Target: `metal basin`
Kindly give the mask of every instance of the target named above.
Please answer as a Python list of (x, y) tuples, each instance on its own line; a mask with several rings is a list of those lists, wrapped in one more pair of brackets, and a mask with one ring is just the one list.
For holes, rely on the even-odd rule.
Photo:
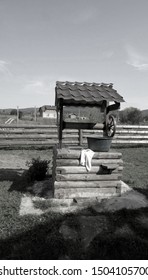
[(98, 137), (90, 136), (88, 137), (87, 138), (88, 148), (94, 151), (95, 152), (108, 152), (110, 148), (112, 142), (112, 138), (108, 137)]

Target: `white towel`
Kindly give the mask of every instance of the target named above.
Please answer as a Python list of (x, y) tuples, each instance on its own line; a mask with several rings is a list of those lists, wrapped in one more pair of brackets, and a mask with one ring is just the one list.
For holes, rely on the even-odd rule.
[(80, 165), (85, 166), (86, 166), (87, 171), (90, 171), (91, 169), (91, 163), (92, 157), (93, 157), (95, 153), (90, 149), (82, 149), (81, 152)]

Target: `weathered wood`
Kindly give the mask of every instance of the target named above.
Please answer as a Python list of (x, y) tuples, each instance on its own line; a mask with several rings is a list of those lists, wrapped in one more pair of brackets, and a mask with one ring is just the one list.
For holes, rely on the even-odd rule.
[[(114, 164), (123, 165), (123, 163), (122, 159), (92, 159), (92, 166), (98, 166), (102, 164)], [(57, 162), (57, 166), (79, 166), (80, 164), (80, 160), (76, 159), (59, 159), (58, 157)]]
[(118, 125), (117, 128), (128, 129), (126, 128), (130, 129), (134, 129), (132, 128), (139, 129), (144, 129), (142, 128), (148, 129), (148, 126), (146, 125)]
[(40, 141), (28, 140), (30, 141), (25, 140), (21, 139), (23, 140), (14, 141), (16, 140), (11, 141), (13, 140), (6, 140), (0, 141), (0, 146), (5, 146), (3, 147), (10, 146), (15, 146), (19, 145), (17, 146), (24, 145), (22, 146), (26, 145), (24, 146), (29, 145), (46, 145), (48, 146), (57, 144), (57, 141), (56, 140), (52, 140), (46, 141), (48, 140), (42, 141), (38, 140)]
[(37, 125), (33, 124), (26, 124), (28, 125), (21, 124), (23, 125), (19, 124), (18, 125), (16, 124), (9, 124), (11, 125), (7, 124), (8, 125), (4, 124), (0, 124), (0, 128), (29, 128), (27, 129), (32, 128), (52, 128), (50, 127), (54, 128), (58, 128), (57, 127), (56, 125), (43, 125), (41, 124), (39, 125), (35, 124)]
[[(81, 150), (75, 150), (64, 148), (62, 149), (57, 149), (57, 158), (60, 159), (79, 159), (81, 155)], [(123, 155), (119, 152), (95, 152), (94, 157), (93, 155), (93, 159), (120, 159), (122, 156)]]
[(54, 193), (54, 197), (59, 199), (64, 198), (76, 198), (80, 197), (87, 198), (95, 197), (104, 198), (114, 196), (118, 196), (118, 194), (116, 188), (112, 187), (114, 188), (107, 189), (109, 188), (100, 188), (102, 189), (96, 188), (78, 188), (66, 189), (62, 188), (58, 189), (55, 189)]
[(147, 130), (142, 130), (144, 131), (138, 130), (117, 130), (116, 132), (117, 136), (119, 134), (130, 134), (128, 135), (135, 134), (147, 134), (148, 132)]
[(131, 139), (129, 140), (133, 139), (131, 140), (138, 139), (148, 139), (148, 135), (117, 135), (113, 138), (116, 139)]
[(114, 180), (119, 180), (121, 178), (121, 174), (108, 174), (102, 175), (98, 174), (100, 175), (86, 173), (86, 174), (56, 174), (56, 180), (59, 181), (101, 181), (105, 180), (106, 181), (111, 180), (109, 181)]
[[(87, 172), (86, 169), (86, 167), (80, 166), (58, 166), (56, 169), (57, 174), (83, 174)], [(103, 173), (103, 168), (100, 166), (92, 166), (91, 170), (90, 170), (89, 174), (95, 174), (101, 172)], [(111, 168), (112, 172), (116, 173), (123, 170), (123, 167), (122, 166), (118, 166), (118, 165), (114, 168), (113, 164), (112, 166), (111, 164), (109, 171)]]
[[(79, 145), (79, 137), (78, 136), (76, 137), (66, 137), (62, 138), (62, 142), (66, 144), (67, 145), (68, 148), (69, 146), (70, 145), (74, 143), (77, 144), (75, 146)], [(62, 145), (65, 147), (66, 147), (66, 146)]]
[(59, 130), (59, 136), (58, 134), (59, 142), (59, 147), (62, 148), (62, 137), (63, 123), (63, 101), (61, 98), (59, 103), (60, 105), (60, 115)]
[(55, 189), (60, 188), (65, 188), (63, 189), (69, 188), (67, 189), (72, 188), (106, 188), (117, 187), (121, 185), (120, 181), (118, 180), (116, 181), (79, 181), (79, 183), (76, 181), (55, 181), (54, 185)]
[(79, 129), (79, 145), (81, 146), (83, 143), (83, 133), (82, 129)]
[(30, 135), (24, 134), (26, 135), (10, 134), (12, 135), (8, 134), (7, 136), (7, 133), (3, 133), (3, 135), (0, 134), (0, 140), (3, 139), (9, 140), (10, 139), (34, 139), (40, 140), (45, 139), (45, 140), (49, 139), (53, 139), (53, 138), (57, 139), (57, 135), (55, 134), (56, 135), (52, 134), (53, 135), (46, 134), (48, 135), (40, 134), (36, 135), (32, 134), (34, 135)]
[[(9, 125), (5, 124), (0, 126), (0, 142), (1, 147), (6, 147), (11, 145), (15, 146), (18, 145), (22, 146), (31, 145), (31, 143), (26, 142), (26, 138), (28, 140), (39, 140), (39, 138), (45, 139), (45, 144), (50, 146), (58, 143), (58, 135), (57, 130), (58, 130), (56, 125), (19, 125), (13, 124)], [(117, 130), (115, 136), (112, 141), (112, 145), (114, 148), (116, 144), (128, 146), (127, 145), (141, 144), (139, 145), (148, 145), (148, 126), (128, 126), (118, 125)], [(66, 146), (71, 146), (75, 147), (79, 145), (78, 129), (65, 129), (62, 134), (63, 138), (62, 142)], [(91, 136), (93, 133), (95, 137), (97, 134), (99, 138), (101, 134), (97, 132), (99, 131), (94, 129), (92, 130), (87, 130), (83, 130), (83, 148), (86, 147), (87, 149), (87, 141), (86, 137)], [(7, 142), (8, 139), (10, 139), (11, 143)], [(14, 142), (20, 139), (21, 142)], [(32, 144), (36, 146), (36, 141)], [(28, 138), (27, 135), (31, 135)], [(31, 136), (35, 135), (34, 138), (35, 139)], [(4, 140), (7, 139), (4, 144)], [(40, 144), (43, 145), (43, 142)], [(39, 144), (37, 141), (37, 145)]]
[(44, 134), (45, 136), (49, 134), (52, 134), (56, 136), (57, 138), (57, 129), (24, 129), (26, 128), (21, 129), (17, 128), (19, 129), (4, 128), (2, 129), (0, 129), (0, 134), (29, 134), (27, 135), (32, 134)]
[(75, 129), (89, 129), (93, 128), (94, 124), (93, 123), (83, 122), (78, 121), (80, 122), (65, 120), (63, 122), (63, 128), (66, 129), (74, 128)]
[(71, 134), (78, 133), (78, 129), (64, 129), (63, 134)]
[(115, 140), (114, 138), (113, 143), (114, 145), (115, 143), (118, 144), (148, 144), (148, 140), (128, 140), (130, 139), (126, 140)]
[(79, 135), (77, 134), (64, 134), (64, 132), (62, 138), (65, 139), (66, 138), (67, 140), (67, 137), (70, 142), (70, 139), (77, 138), (78, 141), (79, 139)]

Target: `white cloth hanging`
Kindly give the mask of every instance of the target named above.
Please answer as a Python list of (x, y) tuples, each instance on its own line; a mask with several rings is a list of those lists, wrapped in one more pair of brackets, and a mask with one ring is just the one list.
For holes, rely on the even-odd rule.
[(93, 157), (95, 153), (90, 149), (83, 149), (81, 150), (80, 165), (85, 166), (87, 171), (90, 171), (91, 169), (91, 162)]

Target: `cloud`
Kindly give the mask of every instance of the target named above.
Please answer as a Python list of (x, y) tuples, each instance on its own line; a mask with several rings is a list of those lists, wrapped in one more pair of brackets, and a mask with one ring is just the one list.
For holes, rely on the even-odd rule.
[(77, 14), (72, 15), (70, 20), (72, 20), (70, 21), (74, 24), (83, 24), (89, 22), (96, 17), (96, 9), (92, 8), (86, 8), (80, 11), (77, 10)]
[(10, 63), (6, 62), (8, 61), (0, 60), (0, 74), (3, 74), (3, 76), (10, 76), (8, 77), (12, 76), (12, 74), (9, 69), (8, 66)]
[(113, 57), (114, 55), (114, 51), (110, 50), (105, 50), (107, 51), (103, 51), (101, 55), (101, 58), (105, 59), (109, 59)]
[(126, 51), (128, 56), (128, 60), (126, 62), (127, 64), (132, 66), (136, 69), (140, 71), (148, 71), (148, 56), (143, 55), (135, 50), (136, 49), (129, 45), (127, 46), (126, 47)]
[(55, 81), (53, 80), (48, 79), (47, 77), (42, 77), (44, 78), (40, 78), (33, 80), (29, 81), (28, 80), (25, 84), (22, 90), (23, 95), (24, 94), (31, 95), (41, 95), (46, 96), (44, 95), (49, 95), (52, 89), (53, 90), (55, 87)]
[(30, 95), (44, 95), (48, 94), (49, 90), (49, 89), (45, 83), (46, 82), (44, 82), (40, 80), (32, 80), (34, 81), (30, 81), (24, 86), (23, 91), (23, 93)]

